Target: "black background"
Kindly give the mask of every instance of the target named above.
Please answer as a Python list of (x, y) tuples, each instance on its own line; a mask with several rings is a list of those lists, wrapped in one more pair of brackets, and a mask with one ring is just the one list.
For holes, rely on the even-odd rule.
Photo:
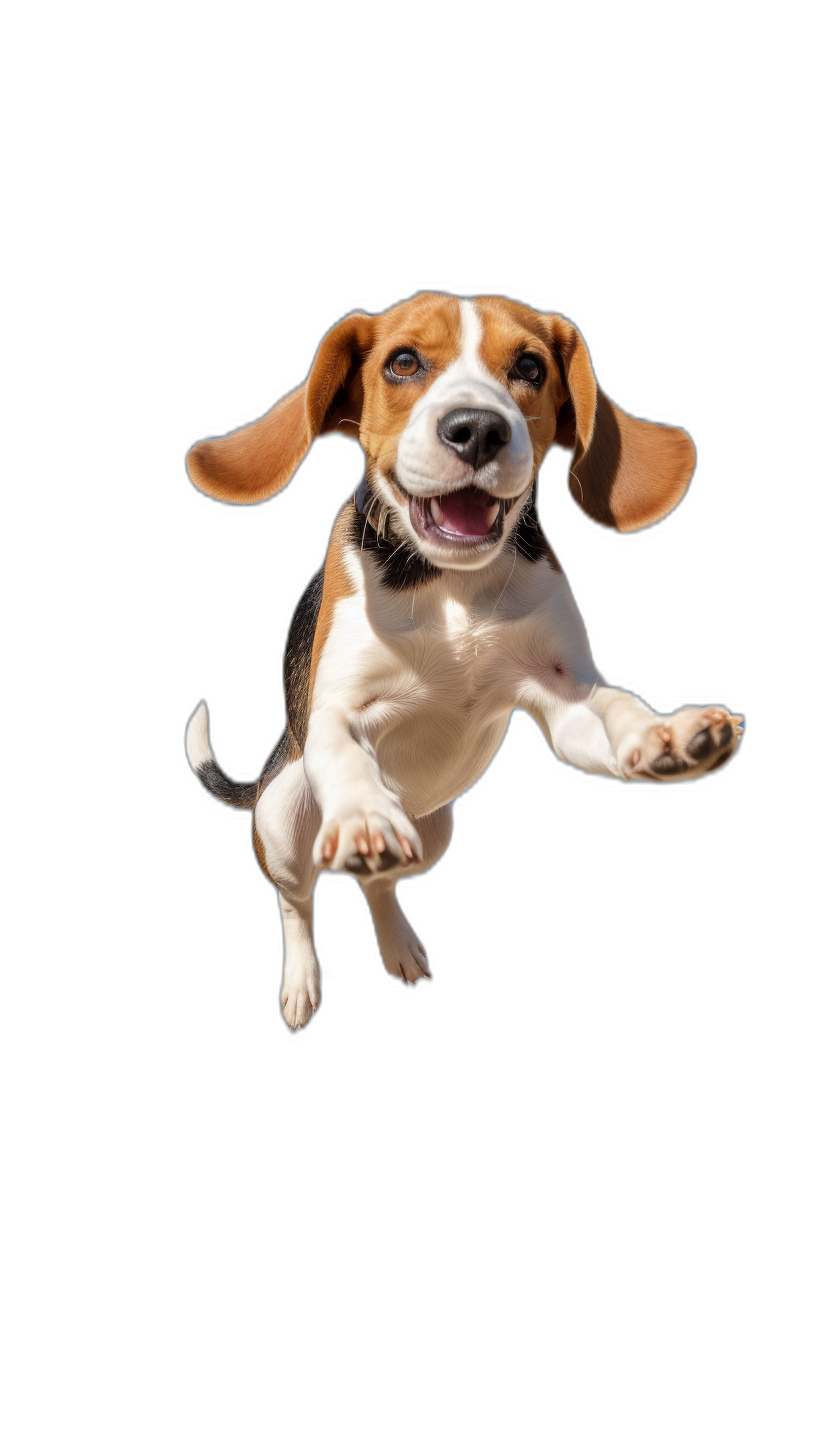
[[(270, 198), (230, 229), (178, 218), (179, 241), (163, 260), (157, 434), (152, 487), (133, 504), (150, 541), (144, 602), (147, 708), (166, 783), (161, 805), (145, 805), (163, 878), (162, 1027), (182, 1096), (207, 1096), (211, 1107), (270, 1109), (270, 1078), (298, 1063), (323, 1086), (359, 1072), (391, 1085), (395, 1115), (415, 1113), (441, 1077), (463, 1087), (546, 1083), (552, 1090), (609, 1082), (638, 1096), (671, 1066), (679, 1093), (733, 1033), (751, 991), (739, 966), (751, 930), (746, 854), (755, 795), (755, 676), (750, 669), (748, 618), (758, 551), (752, 519), (760, 478), (743, 415), (742, 363), (750, 344), (737, 277), (725, 268), (734, 246), (727, 217), (709, 217), (704, 241), (692, 213), (680, 218), (660, 179), (598, 223), (551, 199), (492, 209), (482, 220), (454, 213), (430, 177), (408, 206), (393, 198), (372, 210), (359, 195), (318, 192), (278, 214)], [(283, 726), (281, 654), (293, 604), (324, 556), (334, 518), (364, 469), (359, 446), (339, 437), (317, 442), (285, 492), (259, 507), (232, 508), (197, 493), (185, 474), (184, 454), (196, 441), (251, 422), (305, 378), (323, 333), (352, 309), (376, 312), (425, 288), (465, 297), (494, 292), (571, 318), (586, 338), (600, 385), (628, 413), (684, 427), (698, 446), (697, 472), (679, 509), (651, 529), (619, 537), (588, 522), (567, 495), (567, 455), (552, 449), (541, 473), (538, 515), (566, 571), (602, 675), (666, 713), (688, 703), (720, 703), (745, 714), (748, 733), (736, 761), (709, 782), (683, 786), (624, 786), (557, 764), (532, 719), (519, 712), (486, 775), (456, 805), (452, 845), (433, 872), (398, 887), (401, 904), (428, 947), (435, 982), (410, 993), (383, 972), (364, 897), (351, 879), (324, 874), (316, 889), (315, 928), (323, 975), (323, 1007), (306, 1031), (292, 1038), (278, 1013), (282, 937), (275, 896), (252, 857), (248, 816), (216, 805), (196, 783), (184, 755), (184, 725), (202, 696), (208, 701), (215, 756), (237, 778), (254, 779)]]

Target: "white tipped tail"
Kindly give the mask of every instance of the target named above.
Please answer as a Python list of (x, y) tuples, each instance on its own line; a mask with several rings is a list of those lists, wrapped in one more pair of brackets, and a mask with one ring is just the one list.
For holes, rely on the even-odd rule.
[(209, 734), (209, 717), (206, 701), (202, 700), (189, 719), (186, 731), (185, 746), (188, 759), (193, 770), (197, 772), (203, 764), (214, 761)]
[(185, 741), (186, 753), (191, 766), (199, 779), (214, 796), (239, 808), (253, 808), (258, 788), (257, 783), (237, 783), (224, 775), (214, 759), (209, 733), (209, 717), (206, 703), (203, 699), (194, 711), (187, 725)]

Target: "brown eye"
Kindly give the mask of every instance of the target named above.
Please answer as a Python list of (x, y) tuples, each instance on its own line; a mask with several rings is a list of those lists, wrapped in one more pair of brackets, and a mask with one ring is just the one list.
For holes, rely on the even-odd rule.
[(540, 385), (543, 381), (545, 373), (545, 368), (542, 361), (532, 354), (524, 353), (519, 357), (514, 366), (512, 373), (516, 376), (534, 385)]
[(386, 371), (399, 378), (409, 377), (417, 373), (421, 367), (419, 359), (413, 351), (405, 349), (392, 356)]

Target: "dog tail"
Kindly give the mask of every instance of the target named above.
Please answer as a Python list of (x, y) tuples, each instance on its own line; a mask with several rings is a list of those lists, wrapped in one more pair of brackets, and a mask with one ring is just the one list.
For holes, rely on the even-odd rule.
[(192, 768), (201, 782), (215, 797), (236, 807), (251, 809), (255, 805), (258, 783), (238, 783), (225, 776), (214, 759), (209, 734), (209, 718), (206, 702), (202, 700), (192, 715), (187, 725), (185, 743), (187, 756)]

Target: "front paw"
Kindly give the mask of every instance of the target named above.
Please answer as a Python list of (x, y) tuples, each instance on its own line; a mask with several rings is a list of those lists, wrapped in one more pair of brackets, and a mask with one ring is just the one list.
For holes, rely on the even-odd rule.
[(735, 751), (743, 729), (743, 720), (720, 707), (696, 708), (683, 708), (666, 719), (655, 721), (627, 737), (619, 752), (619, 768), (624, 777), (657, 780), (695, 777), (722, 766)]
[(358, 874), (367, 874), (385, 870), (397, 864), (406, 866), (422, 859), (422, 844), (415, 827), (396, 802), (384, 797), (365, 808), (359, 807), (340, 810), (325, 817), (314, 846), (313, 858), (316, 865), (333, 870), (345, 869)]

